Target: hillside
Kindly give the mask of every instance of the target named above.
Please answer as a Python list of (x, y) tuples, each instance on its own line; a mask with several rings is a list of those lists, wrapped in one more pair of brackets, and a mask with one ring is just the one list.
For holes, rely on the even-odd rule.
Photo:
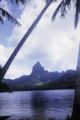
[(10, 88), (11, 89), (14, 91), (17, 90), (27, 90), (31, 89), (29, 90), (34, 89), (61, 89), (74, 88), (75, 78), (76, 80), (76, 75), (74, 70), (68, 70), (65, 72), (50, 72), (46, 70), (45, 70), (43, 66), (41, 66), (40, 62), (38, 62), (33, 66), (32, 71), (30, 75), (24, 75), (18, 78), (13, 80), (5, 79), (4, 81)]

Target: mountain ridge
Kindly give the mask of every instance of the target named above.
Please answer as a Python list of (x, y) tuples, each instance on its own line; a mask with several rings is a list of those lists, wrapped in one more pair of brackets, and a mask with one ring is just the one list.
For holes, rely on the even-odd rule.
[[(12, 88), (14, 90), (25, 90), (23, 89), (27, 90), (25, 89), (30, 88), (42, 86), (44, 88), (43, 86), (49, 87), (49, 84), (51, 87), (51, 83), (54, 89), (55, 87), (55, 83), (59, 85), (57, 86), (60, 86), (59, 83), (60, 85), (62, 81), (62, 85), (64, 82), (65, 84), (64, 79), (68, 85), (68, 82), (71, 83), (70, 80), (70, 79), (74, 79), (71, 77), (75, 75), (75, 71), (73, 70), (68, 70), (65, 72), (56, 72), (58, 71), (53, 72), (49, 72), (49, 71), (44, 69), (44, 67), (40, 64), (39, 60), (32, 68), (32, 71), (30, 75), (24, 75), (20, 77), (13, 80), (7, 79), (6, 79), (3, 81), (11, 87), (9, 88)], [(69, 78), (69, 82), (68, 80)]]

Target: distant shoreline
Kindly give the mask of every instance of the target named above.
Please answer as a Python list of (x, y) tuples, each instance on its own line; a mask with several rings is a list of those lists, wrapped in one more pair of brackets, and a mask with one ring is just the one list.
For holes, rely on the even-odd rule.
[(26, 90), (22, 90), (10, 91), (0, 91), (0, 93), (8, 92), (9, 93), (18, 92), (31, 91), (41, 91), (45, 90), (43, 91), (48, 90), (74, 90), (74, 88), (69, 88), (65, 89), (63, 88), (61, 89), (32, 89)]

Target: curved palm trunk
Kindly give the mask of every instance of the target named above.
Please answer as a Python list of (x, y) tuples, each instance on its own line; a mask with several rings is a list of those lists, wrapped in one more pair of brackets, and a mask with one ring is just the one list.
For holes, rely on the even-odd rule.
[(10, 57), (6, 63), (3, 68), (2, 73), (0, 76), (0, 80), (2, 80), (8, 69), (14, 59), (19, 51), (23, 45), (24, 43), (27, 39), (35, 27), (38, 23), (45, 12), (52, 2), (54, 0), (50, 0), (42, 10), (41, 12), (31, 26), (24, 36), (19, 43), (15, 49)]
[(80, 45), (79, 48), (78, 59), (76, 71), (76, 76), (77, 78), (75, 82), (75, 89), (74, 98), (73, 109), (72, 113), (71, 120), (80, 120)]

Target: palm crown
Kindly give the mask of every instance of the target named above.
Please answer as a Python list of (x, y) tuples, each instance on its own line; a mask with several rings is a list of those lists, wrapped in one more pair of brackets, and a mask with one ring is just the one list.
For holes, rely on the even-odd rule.
[[(74, 4), (75, 10), (75, 23), (74, 21), (75, 29), (77, 27), (79, 19), (80, 11), (80, 0), (61, 0), (60, 4), (58, 6), (54, 12), (52, 18), (53, 21), (60, 10), (61, 14), (61, 17), (65, 17), (65, 16), (67, 12), (70, 8), (72, 4)], [(56, 1), (57, 1), (58, 0), (56, 0)]]

